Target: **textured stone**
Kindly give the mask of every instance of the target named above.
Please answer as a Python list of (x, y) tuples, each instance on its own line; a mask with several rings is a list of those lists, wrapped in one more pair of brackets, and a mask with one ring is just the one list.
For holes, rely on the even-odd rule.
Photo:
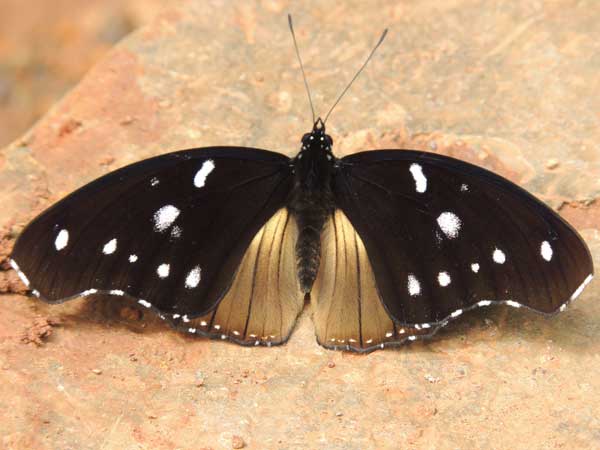
[[(242, 436), (248, 449), (517, 448), (599, 448), (600, 306), (596, 281), (566, 312), (550, 320), (522, 311), (496, 308), (464, 315), (431, 341), (364, 356), (326, 351), (316, 344), (311, 322), (305, 313), (288, 345), (275, 348), (246, 348), (179, 335), (146, 313), (142, 320), (131, 319), (113, 299), (89, 299), (52, 307), (9, 293), (0, 298), (0, 405), (3, 415), (0, 446), (7, 448), (231, 448), (233, 436)], [(328, 125), (338, 156), (369, 148), (416, 148), (448, 154), (482, 165), (517, 181), (565, 214), (586, 238), (598, 263), (600, 244), (598, 196), (600, 191), (599, 140), (600, 4), (593, 1), (520, 2), (514, 1), (327, 2), (314, 0), (293, 8), (297, 34), (318, 113), (324, 113), (364, 58), (385, 25), (391, 33), (375, 59), (330, 118)], [(235, 2), (183, 1), (121, 43), (30, 131), (0, 154), (1, 229), (17, 230), (40, 210), (88, 181), (123, 165), (170, 150), (219, 144), (256, 146), (293, 154), (311, 124), (304, 89), (287, 27), (288, 4), (274, 0)], [(20, 343), (20, 334), (38, 317), (52, 317), (62, 323), (41, 347)], [(6, 232), (3, 247), (14, 235)], [(560, 163), (548, 169), (551, 159)]]

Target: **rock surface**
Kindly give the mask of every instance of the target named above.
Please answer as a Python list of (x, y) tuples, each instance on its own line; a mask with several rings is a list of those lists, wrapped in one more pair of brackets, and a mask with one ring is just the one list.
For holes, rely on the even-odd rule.
[[(339, 156), (367, 148), (418, 148), (452, 155), (485, 166), (519, 183), (561, 211), (585, 237), (597, 262), (600, 255), (600, 150), (599, 144), (600, 4), (591, 0), (543, 2), (497, 1), (346, 2), (310, 1), (291, 9), (287, 3), (275, 0), (232, 2), (181, 1), (123, 42), (27, 134), (0, 153), (1, 258), (6, 256), (16, 234), (33, 215), (84, 183), (123, 165), (170, 150), (219, 144), (246, 145), (295, 154), (301, 135), (310, 128), (310, 115), (284, 14), (291, 10), (317, 110), (324, 113), (364, 58), (384, 25), (391, 30), (375, 59), (331, 117), (328, 128)], [(1, 448), (230, 448), (238, 438), (250, 449), (513, 448), (599, 448), (600, 306), (596, 282), (566, 312), (550, 320), (526, 312), (497, 308), (465, 315), (431, 341), (362, 356), (328, 351), (316, 345), (311, 320), (305, 313), (288, 345), (275, 348), (246, 348), (179, 335), (155, 319), (109, 299), (82, 300), (51, 307), (19, 295), (15, 275), (1, 259), (0, 372)], [(51, 325), (37, 346), (21, 339), (42, 322)]]
[(92, 65), (100, 59), (118, 41), (140, 25), (148, 23), (160, 8), (161, 0), (59, 0), (51, 2), (24, 3), (19, 0), (2, 0), (0, 19), (0, 109), (0, 148), (17, 138), (36, 121), (71, 87), (76, 84)]

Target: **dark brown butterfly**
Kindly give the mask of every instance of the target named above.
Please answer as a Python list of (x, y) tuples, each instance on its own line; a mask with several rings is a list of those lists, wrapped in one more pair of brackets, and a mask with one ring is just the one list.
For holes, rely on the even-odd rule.
[(508, 180), (471, 164), (436, 154), (406, 150), (365, 151), (339, 159), (332, 153), (333, 141), (324, 128), (326, 119), (314, 119), (312, 131), (302, 137), (300, 152), (293, 158), (265, 150), (236, 147), (197, 148), (158, 156), (124, 167), (79, 189), (34, 219), (17, 239), (11, 264), (34, 295), (51, 304), (97, 293), (131, 297), (186, 332), (248, 345), (271, 345), (286, 342), (307, 298), (311, 301), (318, 342), (328, 348), (367, 351), (433, 334), (441, 327), (470, 309), (496, 304), (527, 308), (546, 314), (556, 313), (577, 297), (592, 278), (593, 266), (589, 251), (578, 233), (547, 206)]

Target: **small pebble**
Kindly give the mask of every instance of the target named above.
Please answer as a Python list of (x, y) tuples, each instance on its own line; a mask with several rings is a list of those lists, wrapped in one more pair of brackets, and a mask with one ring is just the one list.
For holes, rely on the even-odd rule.
[(329, 361), (327, 365), (330, 368), (334, 368), (336, 366), (335, 363), (336, 362), (330, 361)]
[(124, 117), (120, 122), (121, 125), (127, 125), (131, 124), (135, 120), (132, 116), (128, 115)]
[(99, 163), (102, 166), (108, 166), (115, 162), (115, 157), (111, 156), (112, 155), (107, 155), (100, 160)]
[(245, 443), (243, 439), (239, 436), (235, 435), (232, 438), (232, 448), (235, 449), (241, 449), (245, 447)]
[(437, 383), (441, 380), (440, 379), (439, 377), (434, 377), (434, 376), (430, 374), (426, 374), (424, 377), (428, 382), (433, 383)]
[(100, 369), (92, 369), (92, 372), (97, 375), (98, 375), (102, 374), (102, 370)]
[(559, 165), (559, 161), (555, 159), (550, 159), (546, 162), (546, 166), (545, 164), (546, 169), (551, 170), (556, 169)]

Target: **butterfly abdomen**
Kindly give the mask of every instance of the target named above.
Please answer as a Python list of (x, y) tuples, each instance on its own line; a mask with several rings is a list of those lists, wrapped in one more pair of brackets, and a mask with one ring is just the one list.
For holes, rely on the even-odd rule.
[(296, 201), (290, 205), (290, 209), (296, 220), (298, 228), (298, 239), (295, 247), (298, 276), (303, 293), (310, 292), (318, 271), (320, 259), (321, 243), (321, 233), (326, 220), (330, 216), (333, 211), (333, 202), (329, 203), (330, 207), (325, 207), (324, 203), (316, 201), (315, 197), (299, 196)]
[(296, 256), (298, 275), (302, 290), (305, 293), (310, 292), (319, 268), (321, 245), (321, 234), (325, 222), (331, 211), (326, 210), (319, 205), (319, 207), (303, 209), (301, 213), (297, 210), (292, 210), (297, 222), (299, 232), (295, 250)]

